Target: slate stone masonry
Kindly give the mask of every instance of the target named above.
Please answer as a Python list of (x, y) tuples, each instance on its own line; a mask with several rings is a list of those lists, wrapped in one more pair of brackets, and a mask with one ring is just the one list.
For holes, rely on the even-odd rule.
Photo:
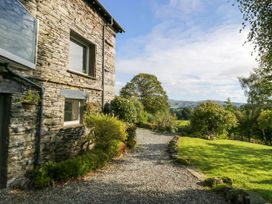
[[(92, 6), (84, 0), (21, 0), (22, 3), (33, 16), (38, 19), (39, 28), (38, 33), (37, 66), (35, 70), (15, 70), (20, 74), (33, 80), (43, 87), (45, 91), (44, 96), (44, 104), (43, 125), (41, 143), (41, 162), (63, 160), (78, 153), (82, 144), (82, 138), (86, 133), (85, 128), (81, 125), (69, 127), (64, 127), (64, 110), (65, 96), (61, 93), (65, 90), (81, 91), (82, 95), (86, 95), (85, 103), (91, 103), (98, 107), (102, 107), (102, 47), (103, 41), (102, 37), (103, 26), (106, 23), (101, 16), (92, 9)], [(8, 90), (12, 97), (9, 139), (10, 137), (8, 164), (8, 186), (20, 185), (24, 185), (26, 173), (34, 168), (35, 140), (37, 120), (37, 111), (38, 107), (27, 108), (15, 102), (15, 101), (24, 96), (26, 88), (20, 84), (4, 77), (0, 71), (0, 93), (4, 90)], [(75, 32), (96, 45), (96, 61), (95, 78), (82, 74), (78, 74), (69, 70), (69, 50), (70, 34), (71, 30)], [(106, 69), (105, 76), (105, 102), (109, 101), (114, 97), (115, 85), (115, 42), (116, 32), (110, 27), (106, 27), (105, 60)]]

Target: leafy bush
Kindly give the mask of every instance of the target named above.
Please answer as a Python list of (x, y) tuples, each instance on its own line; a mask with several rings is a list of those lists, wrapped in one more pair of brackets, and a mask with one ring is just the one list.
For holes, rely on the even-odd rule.
[(31, 174), (30, 177), (32, 181), (34, 187), (38, 189), (44, 188), (49, 186), (53, 184), (54, 182), (53, 178), (50, 175), (49, 177), (49, 173), (50, 169), (56, 164), (53, 162), (49, 162), (45, 164), (36, 171)]
[(127, 143), (128, 148), (132, 149), (133, 148), (135, 147), (136, 143), (135, 136), (136, 138), (136, 129), (137, 129), (136, 125), (130, 125), (128, 129), (127, 130), (128, 134)]
[(119, 156), (125, 151), (126, 147), (125, 143), (120, 141), (121, 140), (114, 140), (110, 141), (110, 142), (106, 144), (100, 143), (95, 146), (96, 149), (103, 150), (110, 158), (114, 157)]
[(192, 130), (197, 132), (202, 135), (200, 136), (216, 137), (227, 134), (229, 130), (237, 125), (237, 119), (235, 115), (231, 112), (224, 109), (221, 105), (211, 102), (205, 102), (196, 107), (195, 109), (192, 116), (191, 122), (191, 126)]
[(177, 131), (177, 127), (176, 118), (168, 112), (158, 112), (154, 117), (152, 122), (155, 129), (155, 130), (160, 131), (175, 132)]
[(263, 110), (260, 114), (257, 120), (259, 128), (262, 130), (263, 139), (266, 144), (272, 144), (272, 114), (272, 110)]
[(131, 97), (127, 98), (125, 98), (117, 96), (111, 102), (111, 103), (106, 106), (105, 107), (105, 112), (109, 114), (112, 114), (117, 117), (121, 120), (125, 122), (138, 124), (142, 124), (146, 122), (147, 120), (147, 114), (144, 110), (144, 108), (141, 102), (136, 98)]
[(137, 121), (137, 111), (134, 103), (130, 100), (129, 99), (117, 96), (111, 102), (111, 113), (113, 114), (121, 120), (131, 123), (136, 123)]
[(95, 143), (95, 144), (106, 143), (106, 144), (110, 141), (115, 140), (119, 140), (123, 142), (125, 142), (127, 138), (127, 131), (126, 133), (127, 126), (125, 123), (119, 120), (115, 117), (103, 114), (87, 114), (84, 119), (86, 127), (90, 129), (90, 137), (92, 137)]
[(42, 165), (38, 170), (34, 172), (32, 176), (33, 186), (36, 188), (43, 188), (52, 185), (56, 181), (65, 181), (72, 178), (75, 178), (86, 175), (89, 171), (95, 170), (102, 167), (113, 158), (120, 155), (125, 152), (126, 147), (127, 135), (127, 125), (123, 122), (114, 117), (102, 114), (87, 114), (85, 117), (85, 122), (86, 126), (90, 129), (90, 139), (95, 141), (95, 145), (94, 149), (85, 152), (81, 154), (69, 159), (58, 163), (52, 162)]
[(148, 114), (144, 109), (144, 107), (142, 103), (136, 98), (132, 98), (134, 97), (130, 98), (130, 99), (133, 103), (135, 107), (137, 114), (137, 119), (136, 121), (137, 125), (145, 124), (147, 122), (148, 118)]
[(40, 101), (40, 97), (37, 91), (29, 90), (28, 90), (22, 98), (17, 101), (19, 103), (26, 104), (30, 104), (37, 105)]
[(56, 181), (66, 181), (72, 178), (76, 178), (85, 175), (91, 171), (102, 167), (106, 165), (106, 163), (110, 161), (113, 157), (118, 156), (124, 152), (125, 148), (125, 144), (120, 141), (116, 140), (112, 141), (110, 145), (108, 145), (106, 149), (104, 147), (100, 146), (95, 147), (94, 149), (72, 158), (58, 163), (52, 162), (47, 163), (40, 167), (32, 176), (32, 182), (34, 187), (39, 189), (50, 186)]

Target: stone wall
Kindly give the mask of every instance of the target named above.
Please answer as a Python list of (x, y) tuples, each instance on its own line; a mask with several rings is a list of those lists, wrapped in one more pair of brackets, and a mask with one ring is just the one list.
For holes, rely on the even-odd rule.
[[(22, 104), (20, 101), (24, 96), (27, 90), (26, 89), (21, 92), (19, 92), (12, 94), (11, 112), (10, 121), (9, 141), (8, 172), (8, 185), (23, 185), (24, 179), (26, 172), (32, 170), (34, 166), (35, 150), (36, 134), (37, 112), (37, 107), (34, 105)], [(24, 89), (25, 87), (21, 87)]]
[[(93, 104), (101, 110), (102, 104), (102, 46), (103, 42), (102, 35), (104, 20), (83, 0), (20, 0), (34, 17), (38, 19), (39, 27), (37, 62), (36, 70), (23, 73), (20, 70), (19, 73), (25, 75), (43, 86), (45, 91), (44, 98), (44, 104), (43, 125), (41, 143), (41, 156), (42, 162), (54, 160), (63, 160), (78, 153), (82, 144), (82, 138), (86, 133), (84, 127), (80, 125), (69, 127), (64, 127), (64, 108), (65, 98), (61, 93), (63, 89), (72, 90), (77, 90), (86, 93), (87, 97), (85, 102)], [(16, 183), (15, 178), (22, 178), (27, 171), (33, 169), (34, 161), (37, 108), (27, 110), (19, 104), (17, 104), (13, 101), (23, 96), (24, 91), (13, 92), (13, 99), (11, 111), (10, 140), (9, 164), (8, 169), (9, 184)], [(69, 71), (69, 50), (70, 34), (71, 30), (75, 32), (96, 45), (96, 77), (90, 77), (83, 74), (79, 74)], [(105, 76), (105, 87), (106, 101), (110, 100), (114, 97), (115, 75), (115, 33), (111, 27), (106, 27), (105, 60), (106, 71)], [(7, 83), (0, 83), (0, 91)], [(13, 87), (11, 82), (9, 87)]]

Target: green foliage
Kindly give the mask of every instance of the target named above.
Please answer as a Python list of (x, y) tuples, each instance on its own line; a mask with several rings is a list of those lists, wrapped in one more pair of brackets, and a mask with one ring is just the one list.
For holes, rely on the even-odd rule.
[(31, 104), (37, 105), (39, 103), (40, 99), (40, 97), (37, 91), (29, 90), (28, 90), (20, 101), (18, 101), (18, 103)]
[(271, 130), (272, 128), (272, 110), (263, 110), (260, 114), (260, 116), (258, 118), (258, 124), (260, 128), (265, 130), (268, 129), (266, 130)]
[(178, 120), (190, 120), (192, 115), (193, 109), (188, 107), (184, 107), (186, 108), (179, 108), (173, 109), (171, 110), (173, 114), (175, 114)]
[(203, 136), (214, 136), (218, 137), (218, 136), (227, 134), (229, 130), (237, 125), (237, 120), (235, 115), (231, 112), (226, 110), (221, 106), (218, 104), (211, 102), (205, 102), (196, 107), (193, 113), (191, 121), (191, 128), (195, 131), (199, 133)]
[(110, 106), (108, 109), (108, 113), (111, 114), (112, 114), (119, 118), (119, 119), (129, 123), (142, 124), (146, 123), (147, 119), (147, 114), (144, 110), (144, 108), (141, 102), (136, 98), (131, 97), (127, 98), (126, 98), (118, 96), (111, 101)]
[(182, 137), (178, 142), (178, 156), (187, 157), (190, 159), (192, 165), (203, 172), (208, 177), (228, 177), (232, 179), (233, 183), (233, 187), (240, 189), (241, 188), (260, 194), (267, 199), (268, 203), (272, 202), (272, 185), (271, 181), (272, 169), (272, 147), (245, 142), (229, 140), (216, 140), (212, 141), (203, 139), (186, 137)]
[(168, 111), (170, 106), (169, 107), (168, 98), (166, 94), (166, 93), (161, 84), (158, 80), (156, 76), (150, 74), (142, 73), (137, 75), (136, 75), (126, 86), (121, 89), (120, 95), (123, 97), (129, 97), (127, 98), (133, 97), (137, 98), (143, 105), (145, 110), (149, 113), (156, 114), (154, 113)]
[(137, 111), (134, 103), (129, 99), (117, 96), (111, 102), (111, 113), (113, 114), (121, 120), (131, 123), (136, 123), (138, 119), (137, 116)]
[(231, 178), (227, 177), (212, 177), (205, 179), (202, 183), (202, 185), (208, 187), (213, 188), (219, 185), (226, 184), (224, 185), (229, 185), (231, 186), (233, 182)]
[(105, 144), (106, 143), (100, 143), (95, 146), (95, 149), (103, 150), (110, 158), (114, 157), (119, 156), (124, 152), (126, 147), (124, 143), (119, 140), (113, 140), (109, 141), (109, 142)]
[(263, 105), (267, 103), (271, 103), (272, 89), (272, 83), (271, 79), (272, 69), (272, 20), (272, 5), (271, 0), (236, 0), (242, 13), (244, 17), (244, 29), (248, 23), (250, 27), (250, 31), (248, 37), (248, 41), (255, 43), (255, 49), (258, 49), (259, 55), (260, 67), (253, 72), (248, 78), (240, 78), (240, 82), (245, 92), (248, 97), (248, 102), (260, 105)]
[(257, 120), (258, 122), (259, 127), (262, 131), (263, 137), (264, 142), (267, 144), (270, 143), (268, 144), (272, 145), (272, 110), (263, 110), (260, 114)]
[(248, 37), (248, 41), (252, 42), (257, 46), (254, 48), (258, 49), (261, 59), (262, 63), (266, 64), (266, 67), (272, 67), (272, 25), (271, 27), (272, 19), (272, 5), (271, 0), (235, 0), (239, 3), (239, 7), (243, 15), (245, 21), (243, 25), (246, 27), (249, 22), (250, 30)]
[(133, 97), (129, 99), (133, 102), (133, 103), (135, 107), (137, 114), (137, 122), (135, 122), (139, 125), (144, 124), (147, 122), (148, 118), (148, 114), (144, 109), (144, 107), (142, 103), (136, 98)]
[(103, 114), (87, 114), (85, 117), (84, 121), (86, 126), (90, 131), (90, 135), (93, 139), (96, 144), (104, 143), (108, 143), (109, 141), (114, 140), (126, 141), (127, 137), (127, 131), (126, 133), (127, 126), (125, 123), (117, 119), (116, 117)]
[(49, 174), (49, 170), (53, 167), (54, 167), (55, 163), (53, 162), (48, 162), (41, 167), (31, 175), (31, 179), (34, 187), (39, 189), (47, 187), (53, 184), (54, 180), (53, 179)]
[(68, 179), (80, 177), (85, 175), (91, 171), (95, 170), (104, 166), (113, 158), (120, 155), (125, 152), (126, 147), (127, 135), (127, 130), (128, 126), (123, 122), (114, 117), (102, 114), (94, 114), (90, 113), (85, 116), (85, 123), (88, 129), (90, 129), (90, 139), (94, 140), (95, 144), (94, 149), (86, 151), (81, 154), (67, 160), (58, 163), (52, 162), (45, 164), (38, 169), (32, 176), (33, 186), (37, 188), (43, 188), (51, 185), (56, 181), (67, 181)]
[(190, 121), (188, 120), (178, 120), (176, 121), (177, 127), (177, 132), (182, 135), (186, 135), (190, 134), (191, 129), (190, 125)]
[(236, 113), (235, 113), (239, 123), (238, 124), (237, 128), (234, 131), (234, 133), (239, 135), (242, 136), (242, 140), (244, 136), (245, 137), (249, 139), (250, 141), (250, 139), (258, 136), (258, 128), (257, 119), (259, 115), (260, 111), (258, 106), (249, 104), (247, 104), (240, 107), (240, 110), (237, 110)]
[(177, 131), (177, 127), (176, 118), (169, 112), (159, 112), (155, 114), (152, 122), (151, 123), (153, 124), (153, 128), (157, 131), (164, 132), (164, 131), (168, 132), (172, 132), (173, 133)]
[(128, 134), (127, 143), (128, 148), (132, 149), (133, 148), (134, 148), (136, 144), (136, 139), (135, 141), (136, 136), (136, 132), (137, 126), (135, 125), (130, 125), (127, 130)]
[(105, 166), (113, 157), (118, 156), (123, 153), (125, 146), (123, 142), (116, 140), (112, 140), (109, 144), (104, 146), (102, 145), (98, 145), (93, 149), (83, 153), (83, 154), (79, 155), (67, 160), (58, 163), (52, 162), (47, 163), (40, 167), (32, 176), (32, 180), (34, 188), (42, 188), (50, 186), (57, 181), (66, 181), (72, 178), (76, 178), (88, 174), (89, 172)]
[(272, 70), (271, 70), (267, 72), (262, 69), (263, 68), (257, 68), (259, 69), (255, 69), (253, 73), (247, 78), (239, 78), (240, 82), (241, 85), (245, 92), (245, 94), (248, 98), (248, 103), (258, 105), (261, 107), (271, 103), (272, 89), (272, 83), (271, 78)]

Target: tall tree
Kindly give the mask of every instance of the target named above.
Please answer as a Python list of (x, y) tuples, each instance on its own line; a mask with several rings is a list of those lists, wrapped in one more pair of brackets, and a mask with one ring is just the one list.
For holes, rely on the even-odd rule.
[(270, 105), (272, 101), (272, 75), (265, 71), (261, 68), (257, 68), (259, 69), (255, 69), (253, 73), (247, 78), (239, 78), (241, 86), (245, 91), (246, 96), (248, 97), (248, 103), (253, 104), (264, 106)]
[(272, 4), (271, 0), (236, 0), (243, 15), (244, 19), (243, 28), (246, 28), (249, 24), (250, 30), (248, 37), (248, 41), (255, 43), (255, 48), (258, 52), (259, 56), (260, 67), (253, 72), (248, 78), (240, 78), (240, 82), (248, 97), (248, 102), (251, 103), (260, 104), (264, 103), (271, 102), (272, 90)]
[(120, 95), (124, 97), (134, 97), (139, 99), (142, 103), (143, 104), (146, 111), (153, 114), (159, 112), (169, 111), (169, 105), (168, 98), (165, 91), (156, 76), (149, 74), (143, 73), (139, 73), (141, 74), (136, 75), (131, 81), (126, 84), (126, 86), (121, 89)]
[(244, 29), (249, 23), (250, 31), (248, 37), (249, 41), (254, 43), (256, 48), (259, 52), (261, 59), (262, 63), (266, 64), (266, 66), (271, 68), (272, 62), (272, 4), (271, 0), (237, 0), (240, 9), (243, 15), (245, 23), (243, 23)]

